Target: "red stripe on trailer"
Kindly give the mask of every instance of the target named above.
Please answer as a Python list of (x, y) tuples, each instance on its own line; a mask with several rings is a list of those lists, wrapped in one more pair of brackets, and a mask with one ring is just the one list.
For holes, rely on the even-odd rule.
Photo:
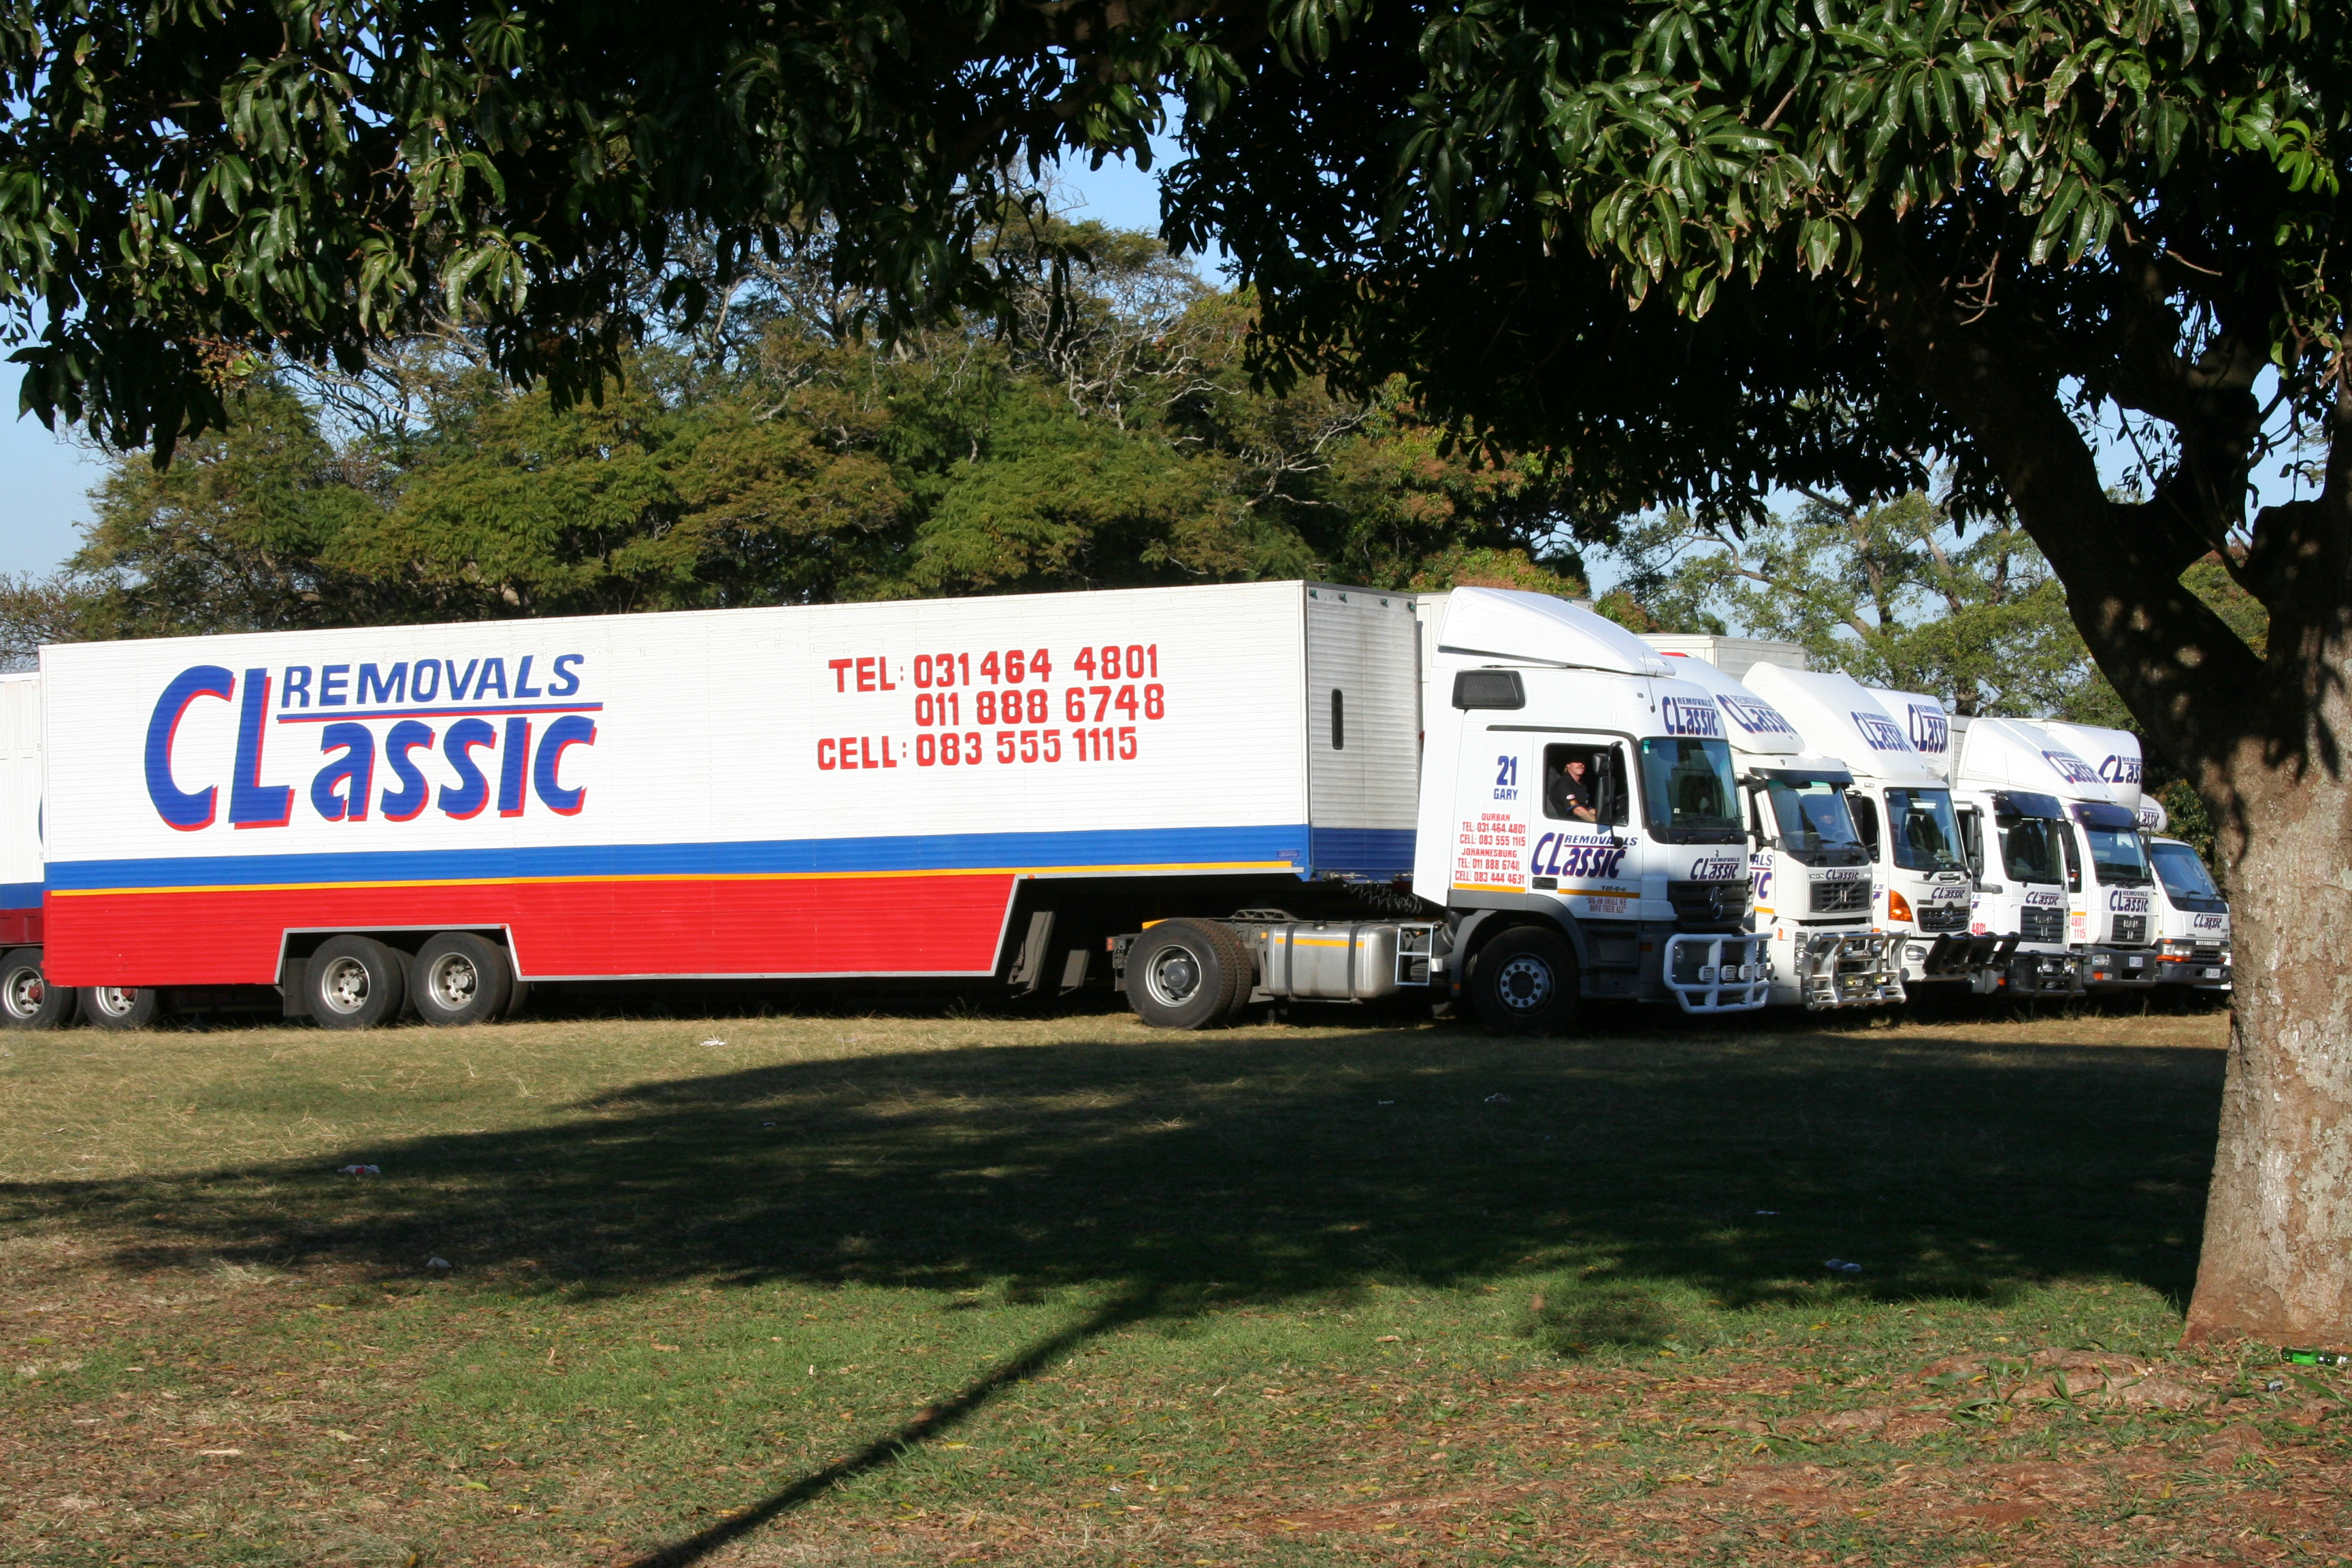
[(44, 928), (43, 910), (37, 908), (0, 910), (0, 948), (31, 944), (37, 945), (42, 942)]
[(508, 927), (526, 978), (987, 974), (995, 969), (1016, 879), (1009, 874), (944, 876), (926, 873), (828, 878), (589, 880), (454, 885), (218, 889), (48, 896), (44, 967), (51, 983), (68, 985), (178, 985), (276, 983), (283, 932)]

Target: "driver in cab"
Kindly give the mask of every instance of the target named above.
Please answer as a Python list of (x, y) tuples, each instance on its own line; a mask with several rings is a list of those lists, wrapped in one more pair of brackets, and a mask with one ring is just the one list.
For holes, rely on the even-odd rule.
[(1548, 806), (1555, 817), (1590, 823), (1598, 822), (1593, 788), (1587, 779), (1588, 763), (1580, 757), (1570, 757), (1549, 779)]

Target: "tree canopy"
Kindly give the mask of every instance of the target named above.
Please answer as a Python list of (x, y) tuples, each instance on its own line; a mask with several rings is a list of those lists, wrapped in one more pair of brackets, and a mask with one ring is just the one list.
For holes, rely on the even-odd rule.
[(1073, 234), (1093, 256), (1057, 293), (1039, 268), (1007, 307), (1036, 317), (1018, 334), (933, 326), (884, 345), (857, 331), (821, 270), (778, 267), (731, 290), (724, 321), (628, 351), (625, 380), (592, 404), (507, 385), (472, 332), (446, 331), (380, 359), (361, 377), (252, 376), (228, 395), (226, 427), (191, 438), (167, 468), (125, 453), (97, 491), (98, 519), (64, 578), (0, 594), (0, 616), (20, 653), (37, 640), (1307, 576), (1423, 589), (1471, 581), (1583, 592), (1542, 456), (1476, 455), (1417, 410), (1394, 379), (1355, 397), (1307, 381), (1277, 396), (1254, 388), (1240, 362), (1252, 315), (1247, 300), (1206, 285), (1150, 237), (1090, 228)]

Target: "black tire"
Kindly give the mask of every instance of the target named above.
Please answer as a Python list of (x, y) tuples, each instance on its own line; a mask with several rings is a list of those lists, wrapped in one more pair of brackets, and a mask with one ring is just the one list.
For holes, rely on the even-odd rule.
[(1564, 938), (1548, 927), (1522, 926), (1503, 931), (1479, 950), (1471, 966), (1467, 986), (1479, 1016), (1487, 1026), (1502, 1033), (1556, 1034), (1567, 1029), (1578, 1009), (1580, 975), (1572, 952)]
[(362, 936), (341, 935), (327, 940), (310, 958), (305, 968), (304, 997), (309, 1013), (324, 1028), (351, 1030), (380, 1026), (396, 1017), (404, 1000), (404, 968), (400, 955), (382, 942)]
[(111, 1030), (138, 1030), (155, 1026), (169, 1017), (163, 992), (158, 988), (102, 986), (82, 988), (78, 995), (80, 1016), (96, 1027)]
[(69, 1026), (76, 1015), (78, 997), (73, 989), (47, 986), (42, 969), (42, 950), (35, 946), (9, 951), (0, 961), (0, 1026), (18, 1030), (47, 1030)]
[(469, 932), (446, 932), (432, 937), (417, 952), (408, 973), (410, 1001), (420, 1019), (430, 1026), (458, 1026), (491, 1022), (504, 1016), (509, 1005), (512, 973), (505, 950), (484, 938)]
[(503, 1016), (511, 1019), (524, 1013), (529, 1005), (532, 991), (531, 982), (516, 975), (511, 981), (508, 1004)]
[(1236, 1019), (1245, 1008), (1255, 984), (1255, 967), (1248, 948), (1230, 923), (1220, 921), (1199, 922), (1222, 947), (1227, 972), (1227, 995), (1219, 1015), (1220, 1021)]
[(1235, 984), (1234, 958), (1239, 941), (1213, 922), (1181, 919), (1160, 921), (1149, 929), (1130, 946), (1123, 985), (1133, 1010), (1151, 1027), (1191, 1030), (1212, 1026), (1225, 1016), (1232, 1005)]

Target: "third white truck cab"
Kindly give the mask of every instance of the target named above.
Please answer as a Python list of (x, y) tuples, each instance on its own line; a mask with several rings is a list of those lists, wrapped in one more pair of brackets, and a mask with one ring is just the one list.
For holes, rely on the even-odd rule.
[(1899, 940), (1876, 931), (1873, 916), (1874, 877), (1867, 845), (1853, 809), (1853, 772), (1845, 757), (1816, 745), (1758, 689), (1766, 679), (1790, 672), (1761, 661), (1749, 667), (1748, 685), (1706, 660), (1670, 647), (1664, 650), (1683, 679), (1708, 689), (1723, 714), (1745, 795), (1755, 930), (1770, 935), (1774, 1003), (1816, 1008), (1903, 1001)]
[(1868, 689), (1841, 671), (1802, 671), (1760, 665), (1749, 672), (1748, 684), (1793, 721), (1809, 747), (1844, 758), (1856, 777), (1853, 807), (1875, 871), (1874, 929), (1898, 938), (1906, 984), (1926, 982), (1963, 983), (1993, 971), (2005, 945), (2001, 939), (1969, 934), (1972, 888), (1947, 778), (1911, 744), (1907, 731)]

